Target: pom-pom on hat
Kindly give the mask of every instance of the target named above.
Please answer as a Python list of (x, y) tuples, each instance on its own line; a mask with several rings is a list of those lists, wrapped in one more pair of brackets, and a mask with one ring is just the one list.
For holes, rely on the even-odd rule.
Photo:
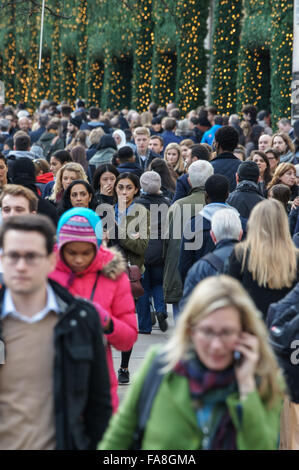
[(142, 175), (140, 179), (140, 183), (141, 187), (146, 193), (151, 194), (156, 194), (160, 191), (161, 185), (161, 178), (159, 174), (157, 172), (153, 171), (147, 171), (142, 174)]

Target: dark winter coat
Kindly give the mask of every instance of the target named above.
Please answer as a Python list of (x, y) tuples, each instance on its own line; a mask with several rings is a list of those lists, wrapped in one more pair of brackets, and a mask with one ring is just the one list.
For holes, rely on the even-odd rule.
[(31, 144), (36, 143), (46, 131), (46, 127), (41, 127), (37, 129), (37, 130), (29, 132), (29, 135), (31, 140)]
[[(181, 278), (184, 284), (189, 269), (193, 266), (193, 264), (209, 252), (213, 251), (215, 246), (210, 235), (211, 225), (211, 221), (214, 214), (219, 210), (227, 208), (229, 209), (233, 209), (231, 206), (225, 203), (212, 203), (205, 206), (201, 212), (190, 220), (185, 226), (184, 235), (182, 239), (180, 249), (179, 270)], [(198, 241), (198, 246), (196, 246), (192, 249), (186, 249), (186, 243), (194, 243), (196, 237), (191, 234), (196, 234)], [(245, 237), (247, 220), (240, 217), (243, 231), (243, 237)]]
[(214, 169), (214, 174), (220, 174), (226, 177), (229, 181), (229, 191), (231, 192), (235, 190), (236, 186), (236, 178), (235, 176), (239, 166), (242, 162), (230, 152), (224, 152), (220, 154), (214, 159), (210, 162)]
[(243, 180), (238, 184), (236, 188), (229, 196), (227, 200), (227, 203), (238, 210), (238, 211), (242, 217), (248, 219), (253, 207), (264, 199), (260, 192), (257, 184), (252, 181), (247, 180)]
[(182, 138), (176, 135), (175, 134), (174, 132), (170, 131), (164, 131), (161, 135), (163, 139), (164, 145), (164, 151), (167, 146), (167, 145), (171, 143), (175, 143), (179, 144), (182, 140)]
[[(163, 255), (163, 243), (162, 234), (165, 233), (167, 218), (167, 214), (169, 205), (169, 201), (161, 194), (147, 194), (147, 193), (136, 199), (136, 203), (144, 205), (151, 215), (150, 224), (150, 233), (151, 233), (148, 246), (145, 255), (145, 264), (147, 265), (164, 266)], [(162, 210), (161, 206), (165, 206), (164, 207), (165, 212), (158, 213), (158, 207)], [(151, 205), (155, 205), (155, 210), (151, 213)]]
[(185, 224), (189, 217), (192, 218), (200, 209), (205, 204), (204, 191), (203, 187), (193, 188), (188, 197), (180, 199), (170, 206), (168, 214), (168, 228), (163, 246), (163, 254), (165, 261), (163, 279), (164, 298), (166, 303), (176, 303), (180, 301), (183, 293), (183, 286), (179, 270), (179, 258), (181, 238), (185, 232)]
[(137, 154), (137, 150), (135, 153), (135, 162), (142, 170), (143, 173), (148, 167), (152, 161), (153, 160), (156, 158), (162, 158), (161, 155), (160, 155), (156, 153), (151, 150), (148, 150), (147, 158), (144, 160)]
[(116, 167), (120, 174), (121, 173), (127, 172), (132, 173), (139, 177), (139, 179), (143, 172), (141, 168), (138, 163), (134, 162), (124, 162), (126, 163), (122, 163)]
[(55, 151), (64, 149), (64, 142), (61, 138), (50, 132), (44, 132), (41, 136), (37, 143), (43, 150), (44, 157), (49, 161), (50, 161), (50, 157)]
[[(54, 338), (55, 358), (53, 374), (54, 378), (54, 388), (53, 393), (56, 435), (56, 450), (82, 450), (95, 449), (107, 426), (111, 415), (110, 391), (109, 376), (106, 361), (106, 356), (99, 316), (92, 304), (82, 299), (73, 297), (69, 292), (54, 281), (49, 282), (54, 291), (62, 313), (54, 330)], [(5, 289), (0, 290), (0, 310), (2, 306)], [(2, 324), (0, 319), (0, 335), (2, 338)]]
[[(184, 304), (191, 293), (198, 283), (207, 277), (216, 275), (218, 272), (216, 268), (211, 264), (203, 257), (196, 262), (189, 270), (184, 284), (184, 288), (183, 297), (181, 302), (180, 307)], [(234, 247), (238, 240), (225, 239), (218, 242), (213, 252), (223, 263), (228, 259)]]
[(242, 255), (238, 259), (234, 250), (231, 254), (228, 267), (227, 274), (239, 280), (250, 296), (255, 303), (258, 309), (262, 312), (264, 320), (266, 321), (267, 312), (270, 304), (274, 302), (277, 302), (287, 295), (299, 280), (299, 259), (298, 257), (297, 275), (291, 287), (285, 287), (281, 289), (271, 289), (268, 287), (262, 287), (258, 285), (257, 281), (253, 280), (252, 274), (248, 271), (248, 258), (245, 262), (244, 270), (241, 272), (242, 262)]
[[(299, 283), (297, 283), (293, 289), (282, 299), (279, 302), (271, 304), (268, 310), (267, 321), (267, 325), (269, 329), (277, 325), (285, 325), (295, 317), (299, 314)], [(292, 401), (298, 404), (299, 402), (299, 372), (298, 374), (299, 365), (291, 363), (291, 354), (296, 350), (292, 350), (290, 345), (289, 355), (286, 356), (275, 349), (279, 364), (283, 371)], [(299, 340), (299, 330), (293, 330), (293, 339)], [(299, 321), (295, 323), (299, 326)]]
[(174, 196), (171, 203), (173, 204), (176, 201), (183, 198), (188, 196), (192, 188), (188, 180), (188, 174), (184, 174), (178, 178), (176, 182), (176, 188)]
[(94, 156), (98, 149), (97, 146), (98, 148), (98, 143), (94, 144), (92, 144), (86, 151), (86, 160), (88, 161)]

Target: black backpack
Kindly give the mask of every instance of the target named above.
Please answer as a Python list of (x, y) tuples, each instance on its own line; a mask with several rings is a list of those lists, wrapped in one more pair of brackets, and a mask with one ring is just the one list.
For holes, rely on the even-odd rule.
[[(299, 403), (299, 303), (297, 303), (288, 307), (278, 315), (274, 315), (271, 321), (268, 322), (270, 339), (270, 343), (273, 348), (280, 366), (283, 372), (288, 388), (291, 399), (294, 403)], [(269, 309), (268, 317), (270, 313), (274, 306)]]
[(154, 359), (146, 376), (140, 393), (137, 405), (138, 421), (134, 434), (133, 441), (130, 450), (141, 450), (142, 441), (147, 422), (149, 417), (156, 394), (161, 383), (165, 375), (159, 371), (163, 365), (161, 359), (163, 356), (159, 353)]
[(207, 261), (218, 273), (222, 273), (224, 268), (224, 262), (222, 259), (212, 252), (209, 252), (204, 256), (200, 259)]

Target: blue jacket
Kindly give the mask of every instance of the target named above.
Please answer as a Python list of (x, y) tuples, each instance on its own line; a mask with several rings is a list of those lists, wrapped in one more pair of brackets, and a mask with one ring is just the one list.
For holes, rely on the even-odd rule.
[[(187, 274), (184, 286), (183, 296), (180, 305), (181, 309), (189, 296), (198, 283), (207, 277), (216, 275), (218, 272), (214, 266), (213, 266), (206, 260), (201, 258), (191, 267)], [(224, 262), (228, 259), (237, 241), (232, 239), (225, 239), (218, 242), (213, 252), (219, 258)]]
[(164, 131), (161, 135), (163, 139), (164, 145), (164, 151), (166, 147), (166, 146), (171, 143), (177, 143), (179, 144), (182, 140), (182, 138), (178, 136), (176, 136), (174, 132), (170, 131)]
[(38, 141), (44, 132), (46, 132), (46, 127), (41, 127), (35, 131), (28, 132), (31, 140), (31, 144), (32, 144)]
[(53, 181), (49, 182), (44, 186), (42, 194), (42, 197), (45, 198), (49, 197), (51, 194), (55, 183), (54, 179)]
[(127, 172), (132, 173), (139, 177), (140, 178), (143, 172), (140, 166), (135, 162), (126, 162), (117, 166), (117, 170), (121, 173)]
[(201, 141), (201, 143), (206, 143), (210, 145), (212, 145), (216, 131), (223, 126), (215, 124), (214, 126), (213, 126), (203, 134)]
[[(239, 214), (237, 210), (225, 203), (212, 203), (205, 206), (199, 214), (189, 220), (184, 229), (184, 235), (181, 242), (179, 265), (179, 271), (184, 284), (188, 272), (195, 262), (201, 258), (206, 254), (214, 250), (215, 246), (210, 235), (212, 217), (216, 211), (226, 208), (233, 209)], [(185, 244), (194, 243), (195, 237), (191, 235), (195, 233), (197, 234), (198, 242), (192, 250), (185, 249)], [(247, 220), (240, 217), (243, 231), (243, 238), (246, 231), (246, 226)]]
[(189, 183), (188, 178), (188, 174), (184, 174), (178, 178), (176, 182), (176, 188), (174, 196), (171, 202), (171, 204), (172, 204), (179, 199), (181, 199), (189, 195), (189, 193), (192, 189), (190, 184)]
[(291, 211), (289, 215), (289, 221), (290, 231), (292, 236), (298, 232), (299, 232), (299, 207), (296, 208), (292, 210)]
[(210, 162), (214, 169), (214, 174), (220, 174), (226, 177), (229, 181), (229, 192), (235, 191), (236, 185), (236, 178), (235, 176), (239, 166), (242, 162), (230, 152), (223, 152), (217, 156), (214, 160), (210, 161)]

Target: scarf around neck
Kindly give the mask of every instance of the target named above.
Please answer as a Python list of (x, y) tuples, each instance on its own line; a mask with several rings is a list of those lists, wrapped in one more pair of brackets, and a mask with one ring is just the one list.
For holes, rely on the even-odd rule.
[[(204, 449), (220, 450), (236, 450), (236, 431), (234, 427), (226, 405), (226, 399), (231, 393), (237, 389), (236, 379), (233, 367), (218, 372), (207, 369), (199, 360), (195, 353), (194, 353), (190, 360), (181, 360), (175, 367), (175, 372), (180, 375), (185, 377), (188, 381), (191, 398), (195, 409), (198, 425), (204, 433), (203, 446)], [(210, 426), (207, 426), (209, 422)], [(207, 427), (209, 428), (207, 433)], [(212, 415), (213, 421), (211, 420)]]

